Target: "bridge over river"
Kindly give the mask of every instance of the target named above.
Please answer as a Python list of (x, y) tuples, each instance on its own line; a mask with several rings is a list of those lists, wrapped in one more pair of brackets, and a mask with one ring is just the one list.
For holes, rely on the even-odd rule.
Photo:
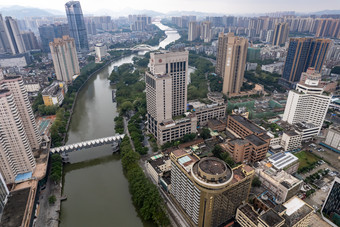
[(120, 141), (124, 138), (125, 134), (120, 134), (122, 135), (110, 136), (112, 137), (107, 137), (91, 140), (81, 142), (67, 145), (50, 149), (50, 152), (54, 153), (58, 153), (71, 152), (73, 151), (91, 147), (98, 146), (105, 144), (113, 143), (115, 142), (120, 143)]

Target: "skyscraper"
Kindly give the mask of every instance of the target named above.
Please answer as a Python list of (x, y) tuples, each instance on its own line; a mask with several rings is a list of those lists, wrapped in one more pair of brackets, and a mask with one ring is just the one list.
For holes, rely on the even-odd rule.
[(68, 24), (50, 24), (48, 25), (44, 24), (38, 28), (39, 30), (40, 37), (42, 44), (42, 48), (43, 52), (50, 52), (49, 43), (52, 42), (53, 42), (54, 38), (61, 38), (66, 35), (70, 35), (69, 28)]
[(7, 203), (7, 198), (9, 194), (9, 192), (6, 184), (0, 171), (0, 218), (2, 213), (2, 212), (6, 203)]
[(210, 42), (212, 37), (211, 24), (211, 22), (209, 21), (205, 21), (201, 23), (201, 30), (200, 28), (201, 35), (201, 39), (205, 42)]
[(188, 41), (192, 41), (196, 40), (199, 36), (199, 24), (195, 21), (191, 21), (190, 23), (189, 21), (188, 36)]
[(309, 129), (308, 134), (302, 136), (302, 140), (308, 139), (319, 134), (325, 118), (329, 105), (331, 97), (323, 94), (323, 87), (320, 83), (321, 79), (321, 75), (316, 72), (312, 67), (307, 72), (302, 74), (301, 80), (296, 86), (296, 90), (290, 90), (288, 96), (286, 105), (282, 120), (286, 121), (290, 124), (294, 124), (301, 123), (305, 124)]
[(5, 17), (4, 21), (0, 13), (0, 40), (1, 38), (0, 47), (0, 52), (3, 53), (9, 53), (14, 54), (23, 53), (26, 51), (24, 43), (17, 24), (17, 21), (15, 20), (11, 17)]
[(191, 154), (183, 150), (175, 150), (170, 154), (171, 162), (171, 187), (170, 191), (171, 195), (176, 201), (187, 218), (190, 222), (191, 226), (221, 226), (235, 216), (237, 207), (248, 200), (249, 193), (252, 179), (254, 175), (254, 169), (247, 165), (240, 165), (236, 168), (232, 169), (221, 160), (213, 157), (203, 158), (201, 159), (193, 153)]
[(9, 42), (9, 38), (7, 32), (7, 28), (5, 21), (0, 13), (0, 53), (12, 53), (11, 47)]
[(286, 43), (289, 33), (289, 27), (288, 23), (284, 22), (285, 23), (279, 23), (275, 25), (275, 27), (273, 39), (273, 45), (279, 46)]
[(31, 149), (35, 150), (40, 148), (41, 140), (35, 120), (34, 114), (29, 101), (27, 92), (25, 88), (23, 80), (19, 75), (14, 77), (5, 77), (5, 79), (0, 82), (0, 89), (8, 89), (11, 93), (16, 104), (18, 112), (22, 122), (23, 128), (27, 136), (29, 144)]
[(223, 78), (223, 93), (227, 95), (232, 94), (239, 93), (241, 87), (243, 83), (245, 66), (246, 61), (248, 44), (248, 40), (245, 38), (234, 36), (234, 33), (229, 33), (225, 34), (221, 33), (219, 35), (218, 52), (217, 56), (216, 73)]
[(35, 167), (35, 162), (27, 135), (24, 128), (24, 125), (20, 116), (18, 108), (14, 98), (12, 92), (7, 89), (0, 89), (0, 112), (1, 116), (0, 121), (0, 131), (1, 135), (0, 146), (0, 158), (1, 156), (0, 169), (2, 174), (7, 184), (15, 182), (15, 178), (20, 174), (28, 173), (33, 171)]
[(35, 35), (32, 31), (27, 31), (29, 32), (23, 32), (21, 33), (22, 37), (25, 47), (26, 50), (33, 50), (40, 49)]
[(306, 71), (309, 67), (313, 67), (316, 70), (320, 72), (327, 55), (327, 52), (331, 43), (331, 40), (327, 39), (303, 38), (291, 38), (289, 42), (289, 46), (283, 72), (281, 84), (282, 83), (283, 85), (285, 81), (291, 84), (300, 80), (301, 73)]
[(79, 75), (80, 73), (79, 63), (78, 61), (75, 43), (74, 39), (68, 36), (64, 36), (61, 38), (55, 38), (54, 41), (49, 44), (52, 56), (55, 71), (57, 79), (63, 81), (68, 82), (72, 82), (74, 75)]
[(327, 37), (340, 38), (340, 19), (337, 19), (327, 18), (325, 19), (319, 19), (318, 22), (319, 22), (317, 26), (316, 27), (316, 37)]
[(340, 226), (340, 178), (336, 177), (331, 188), (325, 201), (322, 208), (321, 213), (323, 217), (327, 222), (333, 226)]
[(145, 75), (146, 88), (147, 110), (147, 127), (149, 132), (152, 133), (160, 144), (178, 139), (187, 134), (197, 132), (197, 117), (193, 114), (189, 114), (181, 119), (175, 120), (171, 118), (182, 115), (186, 112), (187, 102), (188, 51), (184, 51), (182, 52), (158, 52), (150, 54), (150, 66)]
[(65, 4), (65, 7), (66, 11), (70, 32), (70, 37), (74, 38), (76, 47), (78, 51), (84, 50), (88, 50), (88, 44), (87, 33), (85, 24), (81, 7), (79, 1), (70, 1)]

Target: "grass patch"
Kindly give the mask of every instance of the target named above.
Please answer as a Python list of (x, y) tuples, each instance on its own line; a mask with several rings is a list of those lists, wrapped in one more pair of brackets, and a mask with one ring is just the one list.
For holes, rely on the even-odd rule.
[(321, 159), (312, 153), (307, 151), (301, 151), (297, 153), (295, 153), (295, 155), (299, 160), (299, 167), (298, 172), (301, 173), (307, 172), (314, 168), (316, 163)]

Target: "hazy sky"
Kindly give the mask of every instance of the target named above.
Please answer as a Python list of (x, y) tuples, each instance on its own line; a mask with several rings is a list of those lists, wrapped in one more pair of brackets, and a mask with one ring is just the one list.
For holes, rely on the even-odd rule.
[[(94, 12), (103, 9), (115, 11), (119, 11), (126, 8), (131, 8), (141, 10), (145, 9), (163, 12), (176, 11), (174, 10), (189, 11), (214, 12), (228, 14), (253, 13), (260, 13), (280, 11), (312, 12), (328, 9), (340, 9), (340, 0), (80, 0), (83, 12), (88, 13)], [(16, 5), (54, 9), (64, 11), (64, 5), (66, 1), (62, 0), (0, 0), (0, 6), (11, 5)]]

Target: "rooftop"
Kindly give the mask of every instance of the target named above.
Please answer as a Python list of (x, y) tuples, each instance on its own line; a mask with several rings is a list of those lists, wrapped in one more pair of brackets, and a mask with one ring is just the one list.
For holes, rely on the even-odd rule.
[(169, 157), (162, 156), (152, 160), (152, 159), (148, 161), (155, 170), (157, 173), (161, 173), (162, 172), (158, 167), (158, 166), (163, 165), (164, 165), (167, 160), (169, 160)]
[(214, 175), (221, 174), (226, 171), (227, 167), (224, 162), (218, 159), (212, 158), (204, 158), (206, 159), (202, 159), (198, 164), (201, 170), (209, 174)]
[(246, 139), (250, 142), (256, 146), (261, 146), (267, 144), (267, 142), (261, 139), (257, 136), (252, 134), (253, 135), (246, 136), (245, 139)]
[(277, 213), (272, 209), (270, 209), (266, 211), (266, 212), (259, 216), (259, 219), (265, 223), (269, 226), (274, 227), (278, 225), (283, 222), (284, 222), (284, 218), (283, 218)]
[(4, 208), (1, 220), (1, 226), (4, 227), (16, 227), (21, 226), (25, 214), (26, 206), (28, 201), (31, 188), (25, 188), (20, 190), (12, 191), (8, 197), (8, 201)]
[(265, 133), (265, 131), (259, 127), (249, 120), (239, 115), (228, 115), (231, 117), (235, 120), (237, 121), (245, 127), (254, 132), (255, 133), (262, 134), (260, 133)]
[(236, 145), (234, 144), (243, 145), (248, 144), (248, 141), (243, 139), (234, 139), (228, 142), (232, 143), (230, 144)]
[(298, 158), (292, 154), (287, 152), (288, 153), (281, 152), (276, 154), (275, 154), (271, 156), (268, 158), (271, 163), (272, 163), (275, 168), (279, 169), (283, 169), (288, 166), (298, 161)]
[(258, 221), (257, 217), (258, 219), (258, 213), (254, 210), (252, 206), (247, 203), (243, 205), (238, 208), (243, 214), (244, 214), (257, 226)]
[(297, 197), (295, 195), (294, 197), (290, 199), (290, 200), (283, 204), (283, 206), (287, 208), (287, 209), (284, 215), (283, 216), (285, 219), (287, 221), (284, 223), (288, 226), (292, 226), (294, 225), (302, 219), (312, 212), (313, 212), (313, 208), (311, 207), (306, 203)]

